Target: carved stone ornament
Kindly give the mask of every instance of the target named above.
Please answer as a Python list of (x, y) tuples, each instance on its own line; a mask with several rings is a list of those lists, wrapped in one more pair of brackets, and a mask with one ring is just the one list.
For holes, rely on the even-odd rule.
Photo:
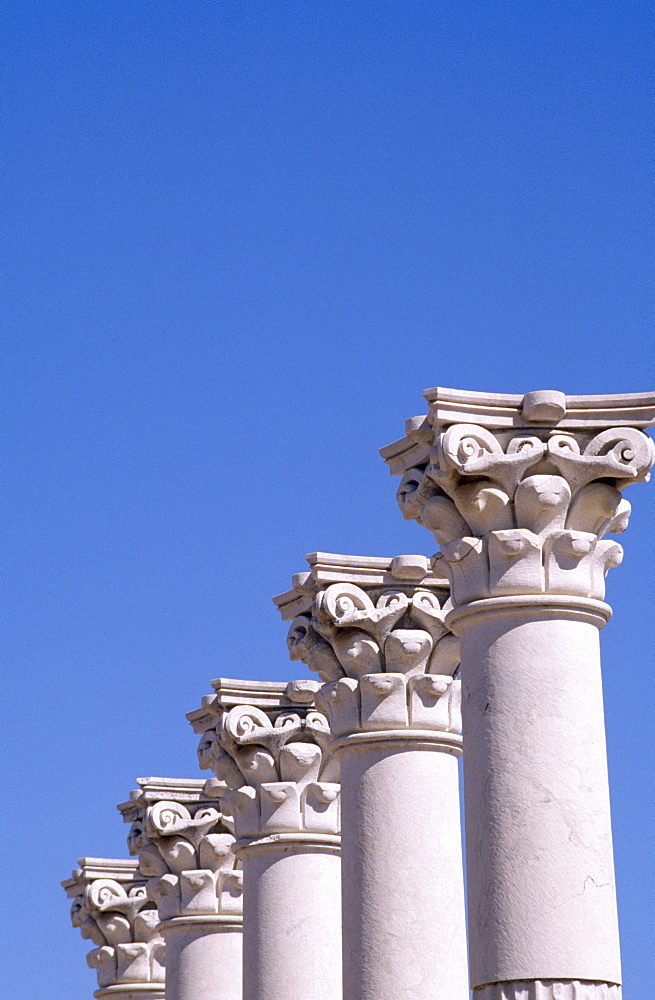
[(138, 870), (146, 882), (147, 897), (156, 904), (161, 921), (182, 917), (221, 916), (240, 920), (242, 912), (242, 875), (233, 852), (234, 837), (226, 828), (216, 802), (208, 799), (203, 792), (204, 782), (184, 779), (146, 778), (137, 780), (140, 787), (131, 793), (130, 800), (117, 806), (125, 821), (132, 824), (127, 840), (130, 854), (138, 857)]
[(473, 991), (474, 1000), (621, 1000), (621, 985), (574, 980), (559, 981), (549, 980), (528, 980), (488, 984)]
[(96, 947), (87, 954), (87, 963), (97, 971), (98, 984), (100, 988), (124, 985), (164, 983), (164, 942), (159, 933), (159, 920), (156, 908), (146, 893), (145, 881), (139, 874), (136, 862), (110, 859), (81, 858), (69, 879), (61, 883), (72, 900), (71, 919), (74, 926), (79, 928), (84, 939), (92, 941)]
[(293, 577), (294, 589), (273, 599), (285, 620), (292, 619), (287, 641), (291, 660), (300, 659), (324, 681), (316, 702), (329, 717), (332, 735), (337, 738), (359, 733), (413, 729), (458, 735), (461, 731), (460, 683), (456, 675), (459, 662), (459, 641), (445, 625), (445, 615), (451, 607), (447, 581), (443, 574), (435, 575), (431, 562), (423, 556), (409, 555), (388, 559), (316, 553), (306, 556), (311, 570)]
[(243, 683), (220, 679), (212, 682), (216, 693), (204, 699), (202, 708), (187, 715), (195, 731), (201, 734), (198, 756), (201, 768), (213, 770), (215, 777), (206, 783), (206, 793), (219, 799), (225, 820), (233, 823), (236, 836), (240, 842), (281, 835), (337, 835), (339, 831), (339, 769), (326, 751), (331, 736), (326, 717), (316, 709), (314, 700), (319, 684), (312, 681), (294, 681), (286, 685), (259, 684), (243, 690), (241, 702), (235, 704), (234, 687)]
[(621, 495), (626, 486), (647, 480), (655, 458), (655, 444), (640, 428), (655, 423), (655, 396), (569, 397), (554, 391), (532, 392), (523, 397), (459, 392), (438, 388), (423, 393), (431, 405), (428, 416), (408, 420), (406, 437), (380, 450), (392, 474), (403, 476), (396, 496), (404, 518), (416, 520), (434, 534), (451, 581), (453, 607), (481, 599), (530, 594), (558, 594), (603, 600), (606, 572), (621, 563), (622, 547), (605, 536), (626, 530), (631, 506)]

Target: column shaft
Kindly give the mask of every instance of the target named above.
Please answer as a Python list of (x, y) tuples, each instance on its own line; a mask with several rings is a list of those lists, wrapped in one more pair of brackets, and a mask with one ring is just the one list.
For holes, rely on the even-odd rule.
[(161, 924), (161, 931), (166, 943), (166, 1000), (242, 1000), (242, 931), (240, 923), (218, 922), (211, 923), (207, 918), (195, 921), (183, 918), (176, 918)]
[(477, 615), (473, 605), (451, 614), (452, 625), (461, 636), (465, 789), (469, 925), (473, 987), (504, 980), (579, 980), (620, 983), (620, 969), (598, 634), (604, 619), (590, 601), (586, 609), (574, 598), (552, 599), (552, 605), (530, 606), (530, 599), (508, 598), (511, 608), (498, 601), (481, 602)]
[(405, 519), (415, 519), (433, 533), (451, 583), (452, 610), (444, 621), (461, 639), (471, 981), (483, 1000), (603, 1000), (620, 995), (620, 971), (599, 654), (597, 632), (611, 612), (603, 602), (607, 572), (622, 562), (623, 549), (608, 536), (626, 531), (631, 508), (622, 491), (629, 485), (647, 481), (655, 460), (655, 444), (643, 430), (655, 424), (655, 393), (571, 397), (550, 388), (517, 395), (473, 392), (437, 387), (425, 391), (430, 411), (427, 417), (408, 420), (405, 437), (381, 450), (393, 474), (404, 475), (396, 495)]
[(341, 749), (344, 960), (344, 1000), (464, 1000), (468, 997), (457, 759), (451, 752), (414, 745), (410, 731), (398, 742), (377, 742)]
[(341, 872), (338, 846), (305, 844), (272, 839), (240, 848), (244, 879), (244, 940), (243, 945), (244, 977), (243, 1000), (341, 1000), (341, 926), (340, 897)]

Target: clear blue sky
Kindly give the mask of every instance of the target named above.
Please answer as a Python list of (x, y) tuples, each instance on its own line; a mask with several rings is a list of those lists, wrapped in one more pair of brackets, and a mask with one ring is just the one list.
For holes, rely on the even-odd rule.
[[(5, 943), (3, 998), (87, 1000), (96, 984), (59, 883), (81, 855), (126, 856), (125, 829), (115, 808), (141, 775), (198, 776), (194, 737), (184, 718), (219, 675), (283, 680), (303, 668), (286, 660), (285, 632), (271, 601), (313, 549), (376, 555), (431, 551), (428, 533), (401, 520), (378, 448), (402, 434), (404, 418), (424, 411), (421, 389), (434, 385), (522, 393), (539, 387), (582, 393), (638, 391), (654, 387), (653, 128), (655, 6), (652, 2), (343, 0), (12, 2), (3, 4), (5, 399), (8, 406), (6, 535), (9, 675), (4, 685), (3, 916)], [(608, 734), (627, 1000), (644, 1000), (653, 984), (653, 629), (655, 490), (642, 486), (629, 491), (636, 513), (624, 542), (627, 557), (608, 585), (616, 616), (603, 635)]]

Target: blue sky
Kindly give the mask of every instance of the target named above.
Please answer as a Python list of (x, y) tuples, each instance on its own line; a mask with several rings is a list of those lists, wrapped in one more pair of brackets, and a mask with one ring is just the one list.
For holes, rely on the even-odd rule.
[[(424, 411), (421, 390), (432, 385), (521, 393), (540, 387), (587, 394), (653, 389), (653, 99), (655, 6), (640, 0), (418, 2), (414, 0), (222, 2), (15, 2), (3, 5), (5, 376), (8, 463), (6, 516), (8, 677), (4, 685), (3, 996), (47, 1000), (86, 1000), (96, 984), (59, 883), (82, 855), (124, 857), (126, 831), (115, 808), (141, 775), (198, 776), (194, 737), (184, 718), (219, 675), (284, 680), (300, 669), (287, 660), (284, 628), (271, 602), (314, 549), (376, 555), (432, 551), (428, 532), (402, 521), (378, 448), (402, 435), (404, 418)], [(653, 866), (653, 487), (629, 490), (635, 509), (623, 564), (608, 583), (616, 617), (603, 634), (608, 739), (625, 975), (625, 1000), (643, 1000), (652, 984)]]

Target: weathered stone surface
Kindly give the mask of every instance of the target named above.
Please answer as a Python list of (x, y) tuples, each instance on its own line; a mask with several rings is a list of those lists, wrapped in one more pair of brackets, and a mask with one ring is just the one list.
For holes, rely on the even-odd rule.
[(397, 496), (404, 518), (417, 520), (435, 535), (452, 587), (454, 606), (485, 598), (529, 594), (559, 594), (604, 599), (606, 571), (622, 562), (622, 546), (604, 536), (626, 530), (631, 506), (621, 493), (629, 484), (647, 481), (655, 456), (654, 442), (640, 429), (654, 421), (653, 395), (643, 394), (633, 397), (568, 397), (552, 391), (529, 393), (523, 398), (437, 389), (425, 391), (431, 409), (426, 419), (411, 418), (408, 436), (381, 450), (393, 474), (403, 475)]
[(327, 718), (316, 710), (314, 699), (320, 684), (306, 680), (268, 688), (259, 705), (252, 702), (233, 705), (222, 698), (221, 681), (216, 682), (218, 693), (205, 699), (202, 708), (187, 714), (190, 722), (201, 737), (198, 753), (201, 768), (212, 769), (216, 777), (206, 785), (207, 793), (219, 799), (226, 822), (232, 822), (238, 840), (251, 840), (280, 833), (309, 832), (337, 836), (339, 832), (339, 798), (338, 767), (326, 751), (330, 736)]
[(148, 897), (157, 903), (161, 921), (175, 917), (220, 914), (238, 918), (241, 914), (241, 877), (233, 851), (234, 837), (227, 829), (216, 803), (204, 796), (202, 780), (144, 778), (138, 780), (139, 788), (131, 793), (130, 799), (117, 806), (125, 821), (131, 823), (128, 844), (131, 855), (138, 855), (139, 871), (147, 880)]
[(315, 697), (319, 684), (308, 680), (244, 685), (239, 693), (240, 682), (221, 679), (212, 682), (215, 693), (203, 699), (203, 706), (187, 716), (201, 738), (198, 754), (201, 767), (213, 770), (215, 777), (207, 782), (206, 790), (219, 804), (226, 822), (231, 822), (237, 838), (236, 852), (244, 868), (244, 1000), (341, 1000), (341, 959), (339, 775), (337, 765), (327, 751), (330, 735), (326, 717), (316, 710)]
[(614, 984), (583, 982), (577, 980), (563, 981), (529, 980), (490, 984), (474, 990), (474, 1000), (621, 1000), (621, 986)]
[[(310, 571), (293, 576), (293, 589), (273, 599), (286, 620), (293, 619), (287, 640), (291, 659), (301, 659), (325, 681), (316, 699), (330, 721), (333, 751), (341, 763), (344, 948), (344, 995), (351, 1000), (375, 1000), (402, 997), (406, 1000), (464, 1000), (468, 997), (457, 761), (461, 747), (457, 640), (444, 623), (449, 604), (447, 582), (424, 556), (404, 555), (386, 559), (316, 553), (307, 557)], [(426, 948), (426, 928), (434, 931)]]
[(115, 859), (81, 858), (69, 879), (61, 882), (67, 894), (72, 900), (71, 919), (74, 926), (79, 928), (84, 939), (92, 941), (96, 947), (86, 955), (89, 966), (96, 969), (99, 989), (97, 996), (113, 995), (119, 1000), (125, 1000), (135, 992), (145, 1000), (164, 1000), (164, 942), (159, 931), (159, 920), (156, 909), (146, 894), (145, 881), (140, 875), (135, 861)]
[(403, 516), (427, 527), (441, 548), (434, 565), (441, 564), (450, 579), (452, 604), (444, 623), (459, 637), (462, 687), (471, 981), (485, 1000), (505, 998), (603, 998), (619, 994), (620, 972), (598, 637), (611, 612), (604, 602), (606, 571), (621, 563), (622, 547), (606, 536), (626, 529), (631, 505), (621, 495), (627, 486), (648, 480), (655, 447), (643, 429), (655, 423), (655, 395), (571, 397), (549, 389), (518, 396), (464, 392), (439, 388), (426, 391), (429, 415), (407, 421), (405, 438), (381, 450), (393, 474), (403, 476), (397, 496)]
[(142, 778), (128, 800), (117, 807), (131, 825), (128, 841), (130, 853), (138, 856), (139, 871), (146, 880), (146, 895), (156, 903), (160, 921), (160, 931), (166, 942), (167, 968), (166, 1000), (241, 1000), (242, 912), (243, 876), (233, 850), (234, 838), (225, 825), (217, 802), (205, 797), (203, 780), (160, 778)]
[(287, 638), (290, 658), (303, 660), (324, 682), (316, 701), (329, 719), (332, 735), (337, 738), (360, 733), (409, 729), (445, 734), (455, 750), (461, 743), (460, 684), (456, 676), (459, 659), (459, 642), (444, 622), (451, 607), (447, 580), (434, 572), (431, 562), (422, 556), (406, 555), (386, 559), (316, 553), (307, 557), (310, 572), (294, 575), (294, 589), (274, 598), (284, 620), (293, 619)]

